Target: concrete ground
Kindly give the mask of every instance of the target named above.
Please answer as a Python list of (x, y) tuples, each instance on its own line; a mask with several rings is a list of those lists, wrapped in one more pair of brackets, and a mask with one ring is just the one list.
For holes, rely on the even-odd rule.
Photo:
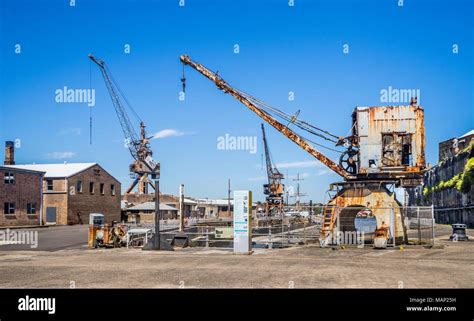
[[(75, 225), (71, 226), (53, 226), (24, 229), (10, 229), (11, 232), (18, 232), (20, 231), (37, 232), (37, 247), (33, 244), (5, 244), (0, 242), (0, 253), (3, 251), (16, 251), (20, 250), (35, 251), (54, 251), (68, 249), (78, 249), (87, 247), (88, 225)], [(0, 231), (5, 231), (5, 229), (1, 229)]]
[[(258, 249), (251, 255), (234, 255), (229, 250), (197, 248), (180, 249), (173, 252), (153, 252), (136, 249), (86, 249), (74, 246), (75, 240), (70, 249), (57, 249), (53, 251), (0, 251), (0, 288), (68, 288), (72, 286), (79, 288), (281, 288), (441, 288), (474, 288), (474, 241), (453, 243), (447, 240), (451, 229), (440, 226), (439, 231), (445, 231), (449, 234), (438, 232), (437, 246), (430, 249), (417, 246), (408, 246), (402, 249), (375, 250), (369, 247), (360, 249), (351, 247), (335, 250), (312, 245), (282, 249)], [(474, 239), (473, 229), (467, 233)]]

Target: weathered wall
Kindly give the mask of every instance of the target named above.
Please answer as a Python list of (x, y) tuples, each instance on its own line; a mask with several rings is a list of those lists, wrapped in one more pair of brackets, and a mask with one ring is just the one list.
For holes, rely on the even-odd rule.
[[(120, 221), (121, 215), (120, 201), (121, 197), (121, 183), (109, 174), (98, 164), (67, 179), (68, 189), (68, 197), (67, 224), (89, 224), (89, 213), (99, 213), (104, 214), (106, 223), (110, 223), (113, 221)], [(77, 182), (82, 181), (82, 192), (77, 190)], [(89, 185), (92, 181), (94, 184), (94, 191), (90, 192)], [(104, 192), (100, 193), (100, 184), (104, 184)], [(112, 184), (114, 185), (115, 195), (112, 195)]]
[[(12, 169), (8, 169), (9, 172), (13, 172), (15, 177), (15, 184), (4, 184), (4, 173), (7, 171), (2, 168), (0, 175), (0, 226), (17, 226), (38, 225), (40, 224), (41, 202), (41, 188), (42, 174), (19, 171)], [(10, 202), (15, 203), (15, 214), (4, 215), (4, 202)], [(36, 214), (27, 214), (27, 203), (36, 203)]]
[[(435, 216), (436, 222), (445, 224), (462, 223), (468, 224), (472, 228), (474, 225), (474, 189), (472, 185), (469, 192), (463, 193), (455, 188), (448, 188), (436, 191), (432, 191), (433, 187), (439, 185), (439, 183), (448, 181), (453, 177), (464, 171), (465, 166), (468, 160), (474, 156), (474, 148), (447, 159), (425, 173), (424, 178), (424, 186), (414, 189), (408, 190), (410, 205), (429, 205), (433, 204), (435, 208)], [(427, 189), (431, 192), (426, 193)]]

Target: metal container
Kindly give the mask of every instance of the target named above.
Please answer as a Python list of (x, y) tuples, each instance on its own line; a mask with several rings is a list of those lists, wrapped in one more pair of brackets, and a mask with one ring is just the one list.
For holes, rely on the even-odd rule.
[(462, 224), (456, 223), (458, 224), (452, 224), (453, 233), (450, 237), (450, 240), (455, 241), (466, 241), (468, 240), (468, 236), (466, 234), (466, 230), (467, 226), (466, 224)]

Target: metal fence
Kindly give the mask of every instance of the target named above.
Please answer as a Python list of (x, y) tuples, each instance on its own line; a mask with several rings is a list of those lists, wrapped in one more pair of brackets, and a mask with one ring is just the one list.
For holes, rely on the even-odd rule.
[[(385, 224), (388, 230), (387, 241), (387, 246), (395, 246), (404, 244), (433, 245), (435, 224), (433, 207), (406, 206), (367, 208), (360, 206), (349, 207), (307, 206), (300, 206), (298, 211), (289, 211), (282, 217), (271, 217), (255, 216), (253, 220), (252, 233), (252, 246), (256, 248), (275, 248), (316, 243), (323, 245), (354, 245), (358, 246), (373, 245), (374, 241), (375, 230)], [(186, 221), (184, 232), (188, 235), (189, 244), (193, 246), (206, 247), (233, 248), (232, 230), (226, 234), (222, 232), (226, 229), (232, 229), (232, 218), (212, 219), (204, 219), (194, 218)], [(324, 213), (332, 210), (336, 217), (334, 221), (334, 229), (324, 240), (320, 238), (321, 229), (324, 225)], [(171, 240), (179, 227), (179, 220), (161, 220), (160, 229), (166, 237)], [(128, 228), (150, 228), (154, 233), (154, 223), (131, 225)]]
[[(272, 220), (271, 224), (261, 225), (254, 221), (254, 225), (252, 228), (252, 246), (255, 248), (276, 248), (307, 244), (317, 242), (319, 235), (319, 227), (308, 220), (293, 220), (291, 219), (280, 221)], [(213, 222), (209, 221), (206, 225), (203, 221), (198, 224), (189, 225), (185, 227), (184, 231), (188, 236), (189, 244), (192, 246), (222, 248), (233, 248), (233, 230), (232, 222), (228, 222), (227, 226), (217, 225), (212, 225)], [(163, 233), (171, 240), (176, 231), (168, 231)], [(222, 236), (225, 229), (230, 229), (226, 236)]]
[(417, 206), (415, 207), (402, 207), (402, 213), (404, 220), (404, 225), (406, 229), (406, 233), (407, 239), (409, 244), (434, 245), (435, 233), (434, 207), (425, 207)]
[[(329, 241), (327, 244), (336, 244), (373, 245), (377, 230), (383, 226), (387, 228), (388, 233), (387, 238), (387, 246), (395, 246), (405, 244), (430, 245), (434, 245), (435, 233), (435, 224), (433, 207), (411, 206), (381, 207), (372, 208), (370, 209), (358, 206), (350, 207), (333, 207), (337, 217), (334, 223), (335, 227)], [(330, 209), (327, 206), (325, 210)]]

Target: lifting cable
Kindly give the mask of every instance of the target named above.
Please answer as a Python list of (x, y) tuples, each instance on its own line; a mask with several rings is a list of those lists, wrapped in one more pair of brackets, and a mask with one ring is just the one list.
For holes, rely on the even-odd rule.
[(124, 101), (125, 103), (132, 112), (136, 118), (139, 122), (142, 122), (141, 118), (132, 106), (123, 93), (115, 80), (107, 65), (104, 62), (104, 68), (106, 68), (108, 74), (113, 84)]
[[(92, 145), (92, 106), (89, 106), (89, 127), (90, 141), (90, 145)], [(89, 71), (89, 92), (93, 91), (92, 90), (92, 62), (90, 59), (89, 61), (90, 66)]]
[[(287, 121), (294, 124), (301, 129), (306, 131), (314, 135), (337, 144), (339, 137), (330, 133), (330, 132), (323, 130), (304, 121), (298, 119), (293, 116), (289, 115), (282, 111), (274, 107), (273, 107), (262, 101), (240, 90), (236, 89), (236, 91), (247, 99), (254, 103), (258, 105), (263, 109), (267, 110), (271, 113), (274, 114)], [(330, 136), (337, 139), (333, 139), (329, 137)]]

